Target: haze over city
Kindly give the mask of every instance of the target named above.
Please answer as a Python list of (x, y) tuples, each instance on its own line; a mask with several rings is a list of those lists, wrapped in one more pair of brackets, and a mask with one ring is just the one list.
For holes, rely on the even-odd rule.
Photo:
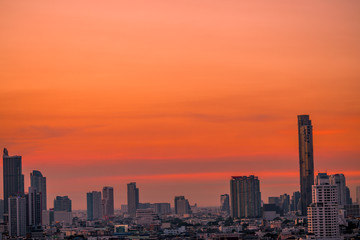
[(261, 198), (299, 191), (299, 155), (296, 115), (309, 114), (314, 124), (314, 172), (343, 173), (354, 199), (355, 186), (360, 185), (360, 101), (358, 95), (360, 87), (360, 18), (358, 1), (279, 2), (195, 1), (109, 1), (105, 4), (94, 1), (35, 1), (27, 2), (1, 1), (0, 6), (0, 147), (9, 149), (9, 155), (21, 155), (26, 187), (29, 186), (29, 173), (36, 168), (47, 177), (47, 204), (51, 207), (55, 196), (67, 195), (72, 199), (73, 209), (86, 209), (86, 193), (107, 186), (114, 186), (115, 209), (126, 202), (126, 183), (136, 182), (140, 190), (140, 202), (173, 202), (175, 195), (185, 195), (191, 204), (203, 206), (218, 206), (220, 194), (229, 193), (229, 176), (256, 175), (261, 180)]

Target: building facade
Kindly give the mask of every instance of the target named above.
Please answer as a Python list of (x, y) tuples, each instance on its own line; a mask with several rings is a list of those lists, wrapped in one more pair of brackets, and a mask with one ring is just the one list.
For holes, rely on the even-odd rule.
[(29, 191), (27, 195), (28, 213), (28, 225), (33, 226), (41, 226), (42, 224), (42, 197), (41, 193), (37, 192), (37, 190), (35, 188), (31, 187), (29, 187)]
[(105, 186), (102, 191), (103, 195), (103, 216), (107, 217), (115, 215), (114, 214), (114, 192), (113, 187), (111, 187)]
[(8, 151), (5, 147), (3, 153), (3, 185), (4, 207), (4, 213), (8, 213), (8, 198), (11, 196), (23, 195), (24, 193), (24, 176), (22, 173), (22, 157), (20, 156), (10, 156), (8, 155)]
[(312, 188), (312, 203), (308, 208), (308, 232), (315, 234), (316, 239), (320, 240), (331, 239), (340, 239), (339, 226), (338, 199), (337, 186), (330, 184), (329, 177), (326, 173), (319, 173), (316, 178), (315, 184)]
[(299, 154), (300, 176), (300, 187), (301, 199), (300, 197), (301, 205), (301, 211), (302, 215), (306, 215), (307, 211), (307, 206), (311, 203), (312, 199), (312, 186), (314, 182), (314, 171), (313, 148), (313, 129), (311, 121), (309, 118), (309, 115), (298, 115), (298, 127), (299, 149)]
[(134, 182), (127, 184), (127, 197), (128, 213), (130, 216), (135, 217), (136, 215), (136, 211), (139, 207), (139, 190), (136, 186), (136, 183)]
[(231, 207), (231, 216), (234, 218), (256, 218), (261, 217), (262, 213), (261, 212), (261, 200), (260, 183), (258, 177), (252, 175), (250, 176), (233, 176), (230, 182)]
[(43, 177), (42, 173), (41, 172), (37, 170), (33, 170), (32, 174), (31, 172), (30, 175), (30, 181), (31, 187), (41, 194), (41, 202), (42, 210), (47, 210), (47, 201), (46, 182), (46, 177)]

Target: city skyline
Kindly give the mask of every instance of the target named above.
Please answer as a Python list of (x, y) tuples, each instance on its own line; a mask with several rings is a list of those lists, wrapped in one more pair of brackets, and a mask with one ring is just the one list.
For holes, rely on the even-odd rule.
[(30, 172), (38, 170), (46, 177), (48, 210), (56, 196), (69, 196), (75, 209), (85, 209), (86, 201), (85, 194), (106, 186), (114, 187), (115, 209), (126, 202), (126, 183), (136, 182), (140, 190), (140, 202), (173, 202), (173, 196), (185, 196), (190, 202), (205, 206), (217, 206), (219, 195), (229, 193), (229, 176), (258, 176), (261, 182), (263, 200), (270, 196), (299, 191), (297, 120), (296, 115), (309, 114), (313, 120), (314, 170), (331, 174), (344, 174), (354, 200), (355, 186), (360, 185), (360, 131), (359, 86), (360, 37), (359, 2), (351, 0), (347, 2), (328, 1), (283, 3), (222, 1), (202, 2), (183, 1), (174, 3), (159, 0), (134, 2), (110, 1), (106, 4), (98, 2), (68, 1), (51, 2), (41, 1), (35, 2), (0, 1), (0, 32), (4, 38), (0, 38), (0, 148), (8, 148), (10, 155), (21, 155), (25, 190), (30, 186)]

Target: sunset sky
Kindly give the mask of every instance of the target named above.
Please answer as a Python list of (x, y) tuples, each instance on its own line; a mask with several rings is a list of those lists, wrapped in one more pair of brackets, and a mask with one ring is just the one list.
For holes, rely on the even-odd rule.
[(229, 0), (207, 1), (186, 0), (164, 1), (153, 0), (135, 1), (0, 1), (0, 148), (8, 147), (9, 155), (22, 155), (26, 190), (29, 185), (29, 171), (39, 170), (47, 177), (48, 207), (53, 207), (53, 198), (58, 195), (68, 195), (73, 201), (73, 209), (86, 209), (86, 191), (100, 190), (107, 185), (114, 187), (116, 209), (126, 202), (126, 184), (135, 180), (140, 190), (140, 202), (173, 202), (174, 195), (185, 195), (192, 204), (197, 203), (201, 206), (219, 206), (220, 194), (230, 193), (229, 180), (232, 175), (258, 175), (263, 199), (299, 190), (297, 114), (309, 114), (314, 126), (314, 152), (315, 170), (330, 173), (344, 173), (354, 200), (356, 187), (360, 182), (360, 0), (338, 1), (245, 1)]

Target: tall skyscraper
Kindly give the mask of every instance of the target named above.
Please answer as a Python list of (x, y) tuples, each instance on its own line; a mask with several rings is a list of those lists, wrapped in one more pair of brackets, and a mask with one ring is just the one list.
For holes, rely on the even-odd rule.
[(299, 153), (300, 175), (300, 187), (301, 199), (300, 197), (301, 205), (301, 211), (302, 215), (306, 215), (307, 211), (307, 206), (311, 203), (312, 199), (311, 200), (312, 192), (312, 186), (314, 182), (314, 172), (313, 149), (313, 137), (311, 121), (309, 118), (309, 115), (298, 115), (298, 126), (299, 148)]
[(360, 186), (357, 186), (356, 189), (356, 200), (357, 204), (359, 204), (360, 206)]
[(231, 216), (234, 218), (254, 218), (261, 217), (261, 202), (260, 183), (257, 177), (252, 175), (250, 176), (233, 176), (230, 182), (231, 207)]
[(230, 207), (229, 196), (228, 194), (224, 194), (220, 196), (220, 210), (225, 213), (230, 214)]
[(8, 208), (9, 218), (9, 235), (12, 237), (16, 237), (25, 236), (26, 234), (26, 198), (22, 196), (11, 196), (8, 198), (8, 202), (9, 210)]
[(56, 198), (54, 200), (54, 211), (61, 211), (72, 212), (72, 203), (68, 196), (56, 196)]
[(31, 172), (30, 175), (30, 181), (31, 187), (41, 194), (41, 202), (42, 210), (47, 210), (47, 202), (46, 183), (46, 177), (43, 177), (42, 173), (41, 172), (37, 170), (33, 170), (32, 174)]
[(127, 184), (127, 196), (128, 210), (128, 214), (129, 212), (130, 216), (135, 217), (136, 215), (136, 211), (139, 207), (139, 190), (136, 186), (136, 183), (134, 182)]
[(101, 218), (102, 216), (102, 207), (101, 192), (99, 191), (94, 191), (87, 193), (87, 219), (90, 220), (96, 220)]
[(345, 176), (342, 174), (335, 174), (329, 176), (329, 181), (331, 185), (335, 185), (337, 186), (338, 202), (339, 205), (343, 206), (347, 204), (346, 184)]
[(31, 187), (29, 187), (29, 193), (27, 194), (28, 214), (28, 224), (31, 226), (41, 226), (42, 224), (42, 196), (35, 188)]
[(113, 187), (104, 187), (103, 190), (103, 216), (109, 217), (114, 215), (114, 192)]
[(24, 176), (22, 173), (22, 160), (21, 156), (10, 156), (8, 155), (8, 151), (5, 147), (3, 153), (3, 181), (4, 203), (4, 213), (8, 213), (8, 198), (11, 196), (23, 195), (24, 193)]
[(188, 200), (183, 196), (176, 196), (174, 200), (175, 208), (175, 214), (182, 215), (187, 214), (191, 214), (191, 208)]
[(340, 239), (339, 236), (340, 235), (339, 230), (338, 214), (337, 191), (337, 185), (330, 185), (329, 176), (325, 173), (319, 173), (316, 178), (315, 184), (312, 187), (312, 202), (308, 208), (308, 232), (315, 234), (316, 239), (322, 240), (331, 239)]

